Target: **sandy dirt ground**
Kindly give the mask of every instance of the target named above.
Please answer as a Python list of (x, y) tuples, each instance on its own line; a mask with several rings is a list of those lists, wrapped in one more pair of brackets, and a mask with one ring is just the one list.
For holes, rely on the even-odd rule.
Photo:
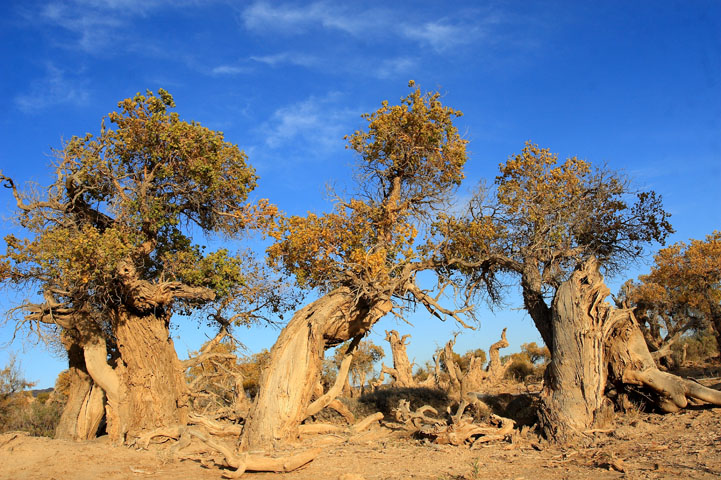
[[(513, 442), (506, 441), (488, 444), (478, 449), (429, 444), (425, 441), (411, 438), (405, 433), (378, 426), (363, 435), (352, 438), (335, 437), (335, 444), (326, 445), (318, 458), (299, 470), (288, 474), (248, 473), (242, 478), (263, 480), (270, 479), (295, 480), (326, 479), (337, 480), (426, 479), (442, 480), (519, 479), (632, 478), (675, 478), (696, 479), (721, 477), (721, 408), (696, 407), (669, 416), (636, 412), (619, 416), (614, 427), (608, 431), (596, 433), (591, 446), (559, 448), (540, 441), (535, 435), (516, 435)], [(219, 479), (224, 471), (217, 469), (207, 469), (191, 461), (181, 462), (168, 458), (167, 450), (141, 451), (111, 445), (103, 438), (87, 442), (73, 442), (28, 436), (22, 433), (0, 434), (0, 479), (84, 480), (97, 479), (115, 480), (138, 479)], [(319, 441), (307, 439), (297, 449), (307, 448)]]

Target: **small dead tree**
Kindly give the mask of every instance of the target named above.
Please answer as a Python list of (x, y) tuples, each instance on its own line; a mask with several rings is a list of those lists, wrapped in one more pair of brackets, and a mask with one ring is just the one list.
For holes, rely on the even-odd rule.
[(440, 354), (450, 378), (449, 395), (456, 400), (462, 401), (468, 398), (469, 393), (478, 391), (487, 386), (497, 382), (504, 376), (509, 364), (501, 364), (499, 350), (510, 345), (506, 339), (506, 327), (502, 332), (501, 339), (490, 347), (490, 360), (488, 366), (484, 369), (482, 356), (473, 356), (469, 359), (468, 366), (464, 372), (455, 360), (453, 349), (456, 340), (456, 336), (447, 343)]
[(389, 342), (391, 349), (393, 361), (393, 369), (382, 364), (381, 372), (375, 386), (380, 386), (383, 382), (385, 373), (389, 375), (393, 378), (392, 386), (402, 388), (411, 388), (417, 386), (412, 373), (412, 366), (408, 358), (406, 348), (407, 344), (406, 340), (411, 336), (405, 334), (402, 338), (396, 330), (386, 331), (385, 339)]

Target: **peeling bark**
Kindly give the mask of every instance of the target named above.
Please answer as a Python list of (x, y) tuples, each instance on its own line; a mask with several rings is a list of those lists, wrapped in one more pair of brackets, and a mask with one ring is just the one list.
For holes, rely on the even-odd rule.
[(85, 366), (85, 361), (82, 349), (76, 342), (66, 345), (69, 359), (69, 369), (70, 383), (67, 400), (60, 419), (55, 431), (55, 438), (73, 440), (88, 440), (96, 437), (99, 428), (104, 415), (104, 393), (100, 387), (95, 385)]
[(546, 370), (540, 415), (541, 424), (546, 436), (558, 442), (564, 443), (581, 439), (587, 431), (604, 426), (600, 422), (609, 416), (603, 414), (609, 403), (605, 393), (608, 381), (621, 392), (629, 386), (646, 390), (659, 408), (666, 412), (674, 412), (686, 406), (691, 398), (721, 406), (721, 392), (703, 386), (698, 383), (658, 370), (639, 326), (631, 310), (613, 308), (603, 300), (609, 293), (595, 259), (590, 259), (579, 266), (569, 279), (560, 286), (555, 295), (552, 308), (552, 333), (554, 338), (551, 361)]
[(547, 436), (561, 443), (567, 443), (595, 426), (605, 400), (606, 370), (604, 350), (605, 331), (609, 317), (609, 306), (602, 300), (610, 293), (604, 283), (595, 261), (589, 261), (576, 270), (569, 279), (558, 288), (552, 304), (551, 329), (554, 342), (551, 351), (551, 361), (546, 369), (540, 415), (541, 424)]

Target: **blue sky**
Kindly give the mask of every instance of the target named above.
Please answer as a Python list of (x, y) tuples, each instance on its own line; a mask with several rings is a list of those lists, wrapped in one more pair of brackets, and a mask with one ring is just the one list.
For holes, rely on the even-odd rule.
[[(19, 181), (48, 182), (48, 154), (70, 136), (99, 131), (100, 120), (122, 99), (147, 89), (165, 88), (174, 95), (180, 116), (225, 132), (226, 138), (246, 151), (261, 178), (254, 198), (268, 198), (289, 214), (328, 210), (326, 184), (345, 185), (350, 178), (354, 156), (345, 150), (342, 136), (364, 126), (360, 113), (374, 111), (383, 99), (395, 102), (407, 93), (407, 81), (413, 78), (422, 88), (442, 91), (444, 103), (465, 112), (457, 124), (469, 144), (470, 158), (459, 197), (466, 196), (481, 179), (494, 179), (498, 164), (531, 140), (565, 157), (574, 155), (627, 173), (638, 186), (660, 192), (677, 231), (671, 242), (703, 237), (721, 225), (721, 3), (717, 0), (566, 2), (489, 1), (445, 4), (435, 1), (298, 2), (183, 0), (85, 0), (5, 2), (0, 22), (0, 88), (0, 170)], [(481, 329), (460, 335), (456, 350), (490, 346), (507, 325), (512, 347), (539, 339), (517, 296), (509, 295), (505, 308), (481, 313)], [(17, 340), (7, 347), (13, 328), (0, 328), (0, 367), (16, 352), (27, 378), (49, 387), (66, 362), (29, 341)], [(411, 320), (415, 328), (386, 318), (375, 329), (370, 339), (383, 344), (384, 328), (412, 334), (409, 354), (420, 364), (458, 328), (418, 313)], [(211, 334), (192, 321), (177, 321), (176, 347), (181, 357)], [(263, 327), (236, 332), (252, 353), (271, 345), (278, 331)], [(5, 221), (13, 209), (8, 191), (0, 192), (1, 234), (13, 228)], [(648, 268), (643, 262), (610, 283), (613, 292), (625, 278), (634, 277)], [(18, 301), (18, 293), (1, 292), (0, 307), (7, 310)]]

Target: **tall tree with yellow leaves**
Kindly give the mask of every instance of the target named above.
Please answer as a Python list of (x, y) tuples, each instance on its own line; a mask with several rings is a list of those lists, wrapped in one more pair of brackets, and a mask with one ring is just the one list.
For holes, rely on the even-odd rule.
[(715, 231), (703, 240), (692, 240), (688, 243), (680, 242), (660, 250), (654, 257), (655, 262), (649, 274), (639, 276), (638, 282), (628, 282), (624, 285), (619, 300), (624, 301), (633, 308), (648, 344), (657, 359), (670, 354), (670, 347), (684, 333), (690, 330), (700, 331), (710, 327), (717, 339), (717, 344), (721, 346), (721, 232)]
[[(216, 301), (226, 305), (243, 293), (237, 287), (246, 283), (243, 259), (224, 250), (207, 252), (187, 233), (194, 228), (207, 233), (235, 234), (273, 213), (273, 208), (262, 202), (254, 207), (244, 205), (249, 192), (255, 189), (257, 176), (239, 147), (225, 141), (222, 134), (179, 118), (171, 95), (161, 89), (156, 96), (151, 92), (122, 101), (101, 125), (99, 136), (73, 137), (55, 156), (50, 186), (21, 190), (11, 178), (0, 174), (3, 185), (11, 190), (17, 205), (16, 219), (27, 237), (7, 236), (7, 251), (0, 259), (0, 280), (16, 287), (41, 292), (41, 299), (31, 297), (15, 311), (19, 323), (48, 324), (59, 330), (87, 401), (72, 402), (77, 405), (94, 404), (91, 425), (103, 414), (102, 397), (107, 398), (108, 430), (114, 439), (132, 442), (149, 429), (186, 424), (188, 413), (188, 391), (183, 372), (169, 334), (169, 326), (173, 312), (189, 312)], [(95, 432), (74, 430), (72, 417), (62, 424), (71, 426), (60, 436), (87, 437)], [(78, 417), (89, 412), (69, 411), (65, 415)]]
[(599, 269), (614, 273), (642, 253), (644, 246), (654, 241), (662, 242), (672, 230), (660, 200), (654, 192), (634, 192), (627, 179), (618, 173), (594, 168), (587, 162), (574, 157), (562, 162), (548, 150), (528, 142), (522, 151), (501, 165), (493, 193), (481, 188), (473, 199), (465, 216), (443, 218), (436, 226), (448, 240), (443, 249), (444, 263), (467, 280), (469, 287), (474, 288), (480, 283), (494, 286), (495, 276), (504, 273), (520, 276), (524, 305), (551, 352), (551, 362), (547, 369), (540, 416), (547, 435), (562, 442), (581, 436), (599, 420), (606, 400), (605, 391), (607, 378), (621, 388), (630, 383), (652, 390), (660, 407), (669, 411), (685, 407), (688, 396), (719, 402), (721, 397), (718, 392), (703, 390), (686, 381), (657, 370), (630, 310), (615, 310), (603, 301), (609, 293)]
[(334, 211), (321, 215), (296, 216), (279, 219), (274, 235), (276, 242), (267, 250), (271, 261), (284, 272), (295, 276), (300, 286), (314, 289), (321, 294), (319, 299), (297, 312), (281, 333), (271, 352), (270, 363), (261, 380), (260, 392), (246, 425), (243, 441), (244, 449), (270, 448), (277, 442), (294, 438), (303, 419), (309, 415), (307, 409), (321, 372), (325, 349), (353, 339), (348, 354), (381, 317), (392, 312), (400, 315), (403, 308), (419, 302), (437, 317), (451, 317), (463, 323), (462, 315), (471, 313), (471, 307), (447, 308), (415, 282), (418, 271), (436, 269), (435, 254), (438, 245), (426, 227), (463, 179), (463, 167), (466, 161), (466, 141), (461, 138), (452, 120), (462, 113), (441, 104), (439, 93), (423, 93), (411, 83), (412, 92), (396, 106), (386, 102), (375, 112), (364, 115), (368, 129), (348, 135), (348, 147), (359, 154), (357, 169), (357, 192), (349, 198), (337, 198)]

